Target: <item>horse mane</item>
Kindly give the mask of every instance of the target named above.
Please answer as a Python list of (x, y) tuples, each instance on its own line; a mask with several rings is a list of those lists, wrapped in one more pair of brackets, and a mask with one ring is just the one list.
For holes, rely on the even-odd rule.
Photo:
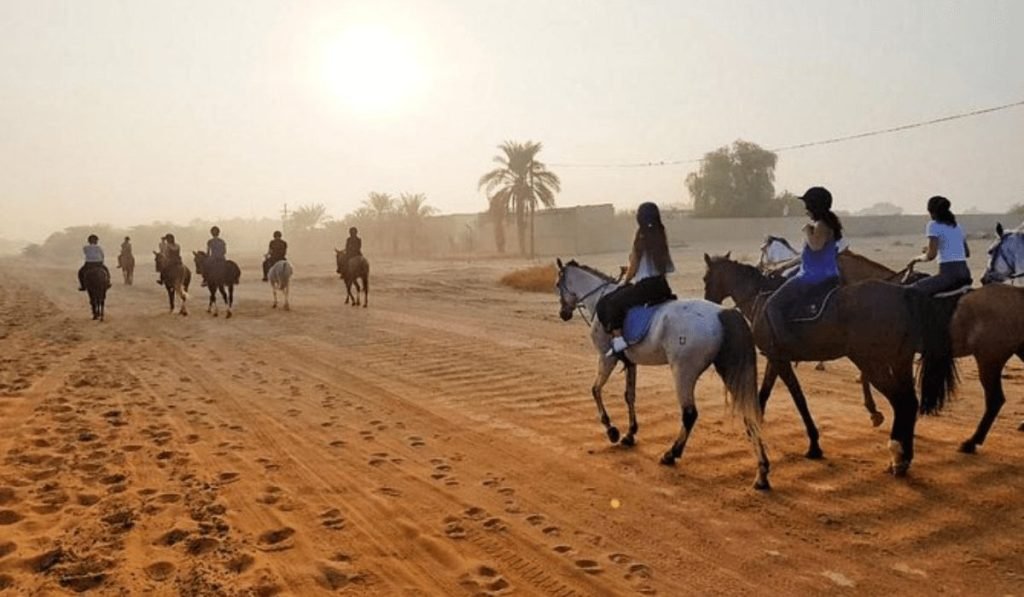
[(767, 235), (764, 240), (762, 247), (765, 248), (773, 242), (778, 242), (782, 244), (795, 253), (799, 253), (789, 242), (786, 238), (778, 236), (772, 235)]
[(616, 282), (615, 278), (604, 273), (590, 266), (584, 265), (579, 263), (574, 260), (570, 260), (565, 266), (573, 266), (598, 277), (607, 282)]

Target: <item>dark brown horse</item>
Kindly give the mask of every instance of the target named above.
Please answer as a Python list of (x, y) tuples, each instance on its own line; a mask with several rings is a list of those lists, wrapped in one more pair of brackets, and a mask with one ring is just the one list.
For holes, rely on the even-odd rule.
[(155, 263), (155, 271), (160, 272), (167, 294), (171, 313), (175, 308), (175, 298), (179, 298), (181, 305), (179, 313), (183, 316), (188, 316), (187, 306), (188, 290), (191, 280), (191, 271), (178, 259), (172, 262), (168, 262), (161, 253), (154, 251)]
[[(369, 265), (368, 260), (362, 255), (355, 256), (350, 259), (346, 259), (346, 252), (335, 249), (337, 272), (343, 280), (346, 286), (347, 295), (345, 303), (360, 306), (360, 288), (365, 296), (361, 304), (364, 308), (368, 307)], [(352, 289), (355, 284), (356, 291), (353, 296)]]
[(943, 326), (933, 325), (937, 317), (929, 301), (918, 301), (905, 288), (878, 281), (870, 281), (842, 287), (836, 291), (829, 305), (814, 323), (790, 323), (799, 341), (796, 346), (786, 347), (788, 353), (783, 360), (774, 349), (771, 328), (763, 314), (764, 289), (770, 282), (756, 267), (732, 261), (728, 256), (711, 258), (706, 254), (705, 298), (719, 303), (730, 296), (754, 324), (754, 336), (759, 348), (769, 356), (760, 398), (765, 405), (776, 377), (781, 376), (793, 395), (812, 441), (808, 457), (821, 456), (817, 431), (811, 418), (790, 361), (820, 361), (847, 357), (859, 368), (864, 378), (884, 394), (893, 408), (894, 418), (890, 436), (891, 470), (897, 477), (906, 474), (914, 455), (914, 432), (919, 405), (915, 389), (913, 366), (916, 346), (922, 346), (922, 386), (932, 389), (923, 396), (919, 409), (925, 413), (939, 412), (955, 386), (955, 365)]
[(208, 313), (212, 313), (215, 317), (219, 315), (219, 311), (216, 299), (218, 290), (227, 308), (226, 318), (231, 318), (233, 309), (233, 296), (234, 286), (239, 284), (241, 272), (237, 264), (230, 260), (223, 261), (218, 267), (213, 267), (209, 261), (208, 255), (203, 251), (193, 251), (195, 265), (197, 274), (203, 276), (210, 293), (208, 308)]

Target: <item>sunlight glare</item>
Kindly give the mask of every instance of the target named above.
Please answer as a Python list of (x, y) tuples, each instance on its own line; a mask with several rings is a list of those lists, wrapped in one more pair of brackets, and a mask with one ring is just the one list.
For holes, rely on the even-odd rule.
[(329, 48), (327, 63), (327, 77), (333, 91), (352, 109), (362, 114), (384, 114), (393, 113), (409, 105), (425, 84), (425, 73), (411, 40), (383, 27), (375, 26), (360, 26), (347, 29)]

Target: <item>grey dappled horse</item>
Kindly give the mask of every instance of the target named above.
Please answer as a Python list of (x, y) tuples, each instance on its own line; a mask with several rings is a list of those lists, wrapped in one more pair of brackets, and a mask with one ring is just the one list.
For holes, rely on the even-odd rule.
[[(700, 375), (713, 364), (726, 386), (734, 411), (742, 415), (758, 464), (754, 485), (755, 489), (769, 489), (769, 461), (760, 434), (762, 411), (758, 397), (755, 347), (750, 327), (740, 313), (701, 299), (672, 300), (659, 307), (645, 339), (625, 350), (626, 386), (625, 398), (629, 413), (629, 430), (621, 442), (624, 446), (633, 446), (638, 428), (635, 410), (636, 365), (668, 365), (671, 370), (681, 411), (682, 424), (678, 437), (661, 458), (661, 464), (672, 465), (681, 456), (696, 421), (695, 386)], [(612, 340), (595, 315), (598, 301), (617, 286), (615, 279), (573, 261), (564, 264), (558, 259), (559, 272), (557, 286), (560, 297), (562, 319), (568, 321), (578, 309), (590, 327), (591, 340), (598, 354), (597, 375), (591, 391), (610, 442), (619, 443), (619, 431), (611, 422), (603, 403), (602, 389), (619, 361), (618, 357), (606, 355)]]
[(290, 290), (290, 280), (293, 275), (294, 271), (289, 261), (282, 259), (274, 264), (268, 271), (268, 280), (272, 288), (274, 300), (272, 308), (277, 308), (278, 304), (278, 292), (282, 291), (284, 298), (283, 310), (290, 310), (289, 300)]

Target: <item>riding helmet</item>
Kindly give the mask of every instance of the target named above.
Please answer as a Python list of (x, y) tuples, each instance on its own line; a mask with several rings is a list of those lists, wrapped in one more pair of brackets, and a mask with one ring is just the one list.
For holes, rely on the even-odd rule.
[(94, 234), (88, 235), (87, 242), (91, 243), (98, 242), (98, 236)]
[(951, 207), (951, 203), (947, 198), (940, 196), (934, 196), (929, 199), (927, 206), (928, 213), (941, 213), (948, 212)]
[(216, 236), (220, 235), (220, 230), (218, 226), (213, 226), (210, 230), (211, 235)]
[(282, 233), (279, 231), (274, 231), (273, 233), (273, 237), (276, 239), (280, 239), (282, 237)]
[(638, 225), (645, 227), (651, 227), (662, 224), (660, 213), (659, 209), (655, 203), (651, 202), (644, 202), (638, 206), (636, 217)]
[(816, 186), (808, 189), (800, 198), (805, 204), (807, 209), (812, 212), (823, 212), (831, 210), (832, 204), (832, 195), (825, 187)]

